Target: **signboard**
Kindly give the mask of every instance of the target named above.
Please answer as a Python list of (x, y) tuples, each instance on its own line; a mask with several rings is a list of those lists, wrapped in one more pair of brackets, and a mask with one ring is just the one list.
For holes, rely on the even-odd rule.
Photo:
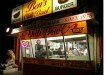
[(16, 23), (22, 21), (22, 6), (19, 6), (15, 8), (12, 10), (12, 18), (11, 19), (12, 23)]
[(64, 10), (75, 7), (77, 7), (77, 0), (53, 0), (53, 12), (56, 12)]
[(91, 12), (85, 12), (87, 13), (83, 13), (75, 15), (70, 16), (57, 19), (53, 20), (45, 21), (46, 20), (42, 21), (36, 21), (36, 23), (31, 22), (33, 23), (33, 27), (35, 23), (37, 27), (38, 24), (39, 28), (41, 25), (41, 27), (45, 25), (46, 27), (47, 25), (52, 26), (57, 25), (64, 24), (72, 22), (83, 21), (87, 20), (94, 19), (94, 14)]
[(32, 30), (21, 32), (19, 33), (18, 38), (23, 39), (39, 38), (51, 37), (55, 36), (68, 35), (76, 34), (83, 33), (87, 33), (87, 30), (86, 21), (81, 21), (83, 22), (77, 22), (66, 24), (61, 25), (57, 26), (53, 26), (48, 28), (40, 28)]
[[(14, 10), (13, 8), (12, 15), (12, 23), (15, 23), (30, 19), (38, 17), (49, 14), (60, 11), (75, 7), (77, 7), (77, 0), (31, 0), (31, 1), (20, 6), (15, 8)], [(18, 16), (14, 17), (15, 11), (18, 15), (18, 11), (15, 9), (20, 8), (21, 9), (20, 12), (21, 13), (20, 16), (16, 17)]]
[[(23, 31), (32, 29), (44, 27), (48, 27), (57, 25), (69, 23), (74, 22), (80, 21), (84, 21), (92, 19), (94, 19), (94, 14), (91, 12), (85, 12), (87, 13), (83, 13), (75, 15), (62, 18), (52, 20), (46, 21), (48, 20), (44, 20), (36, 21), (37, 22), (33, 21), (27, 26), (21, 27), (19, 28), (21, 33), (21, 31)], [(28, 24), (28, 23), (27, 22), (27, 24)]]
[(25, 20), (38, 17), (41, 16), (52, 13), (52, 0), (33, 0), (23, 5), (23, 20)]
[(60, 24), (73, 22), (80, 21), (89, 20), (94, 18), (94, 14), (91, 12), (85, 12), (87, 13), (83, 13), (75, 15), (74, 15), (67, 17), (61, 18), (59, 22)]

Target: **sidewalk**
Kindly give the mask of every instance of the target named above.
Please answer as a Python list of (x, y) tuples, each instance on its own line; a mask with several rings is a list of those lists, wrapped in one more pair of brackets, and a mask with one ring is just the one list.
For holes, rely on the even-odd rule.
[(22, 71), (14, 71), (16, 72), (9, 72), (11, 73), (7, 72), (9, 73), (0, 74), (1, 75), (23, 75)]

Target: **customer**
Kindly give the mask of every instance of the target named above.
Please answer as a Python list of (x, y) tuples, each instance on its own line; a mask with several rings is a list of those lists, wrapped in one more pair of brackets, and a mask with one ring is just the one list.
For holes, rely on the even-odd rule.
[(45, 48), (44, 50), (42, 43), (41, 45), (41, 40), (37, 40), (35, 46), (35, 57), (38, 58), (45, 58), (46, 54)]

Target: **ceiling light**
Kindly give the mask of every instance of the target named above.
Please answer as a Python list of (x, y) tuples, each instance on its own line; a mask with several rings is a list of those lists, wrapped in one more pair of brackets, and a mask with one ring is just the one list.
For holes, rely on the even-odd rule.
[(17, 28), (15, 29), (13, 29), (11, 33), (12, 34), (20, 32), (19, 31), (19, 29)]

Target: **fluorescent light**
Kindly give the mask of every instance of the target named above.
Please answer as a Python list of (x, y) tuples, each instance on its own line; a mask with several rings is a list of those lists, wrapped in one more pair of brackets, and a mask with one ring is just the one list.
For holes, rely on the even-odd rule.
[(19, 31), (19, 29), (13, 29), (11, 33), (12, 34), (20, 32)]
[(30, 54), (30, 52), (27, 48), (26, 50), (26, 54)]
[(59, 36), (61, 37), (50, 37), (46, 39), (48, 40), (54, 40), (63, 39), (63, 36)]
[[(65, 39), (69, 38), (73, 38), (84, 37), (87, 35), (85, 34), (80, 34), (78, 35), (74, 35), (64, 36)], [(61, 37), (50, 37), (46, 39), (48, 40), (56, 40), (63, 39), (63, 36), (59, 36)]]
[(84, 37), (87, 35), (85, 34), (78, 34), (80, 35), (76, 35), (64, 36), (65, 39), (69, 38), (73, 38)]

